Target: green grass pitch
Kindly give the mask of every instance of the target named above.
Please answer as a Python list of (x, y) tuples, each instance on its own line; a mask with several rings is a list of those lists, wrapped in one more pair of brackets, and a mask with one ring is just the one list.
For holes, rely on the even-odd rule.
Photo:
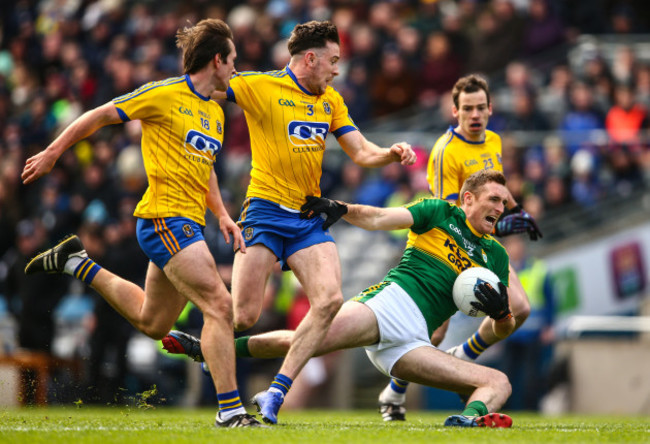
[(0, 443), (94, 444), (121, 443), (157, 444), (162, 443), (239, 443), (281, 444), (296, 443), (430, 443), (434, 442), (453, 443), (650, 443), (650, 417), (575, 416), (547, 417), (529, 413), (513, 413), (513, 429), (472, 429), (448, 428), (441, 426), (447, 414), (440, 412), (408, 411), (406, 422), (384, 423), (376, 411), (361, 410), (345, 411), (325, 410), (281, 411), (279, 425), (264, 429), (218, 429), (213, 426), (214, 409), (196, 409), (158, 408), (145, 410), (132, 407), (114, 407), (100, 408), (81, 406), (69, 407), (29, 408), (0, 410)]

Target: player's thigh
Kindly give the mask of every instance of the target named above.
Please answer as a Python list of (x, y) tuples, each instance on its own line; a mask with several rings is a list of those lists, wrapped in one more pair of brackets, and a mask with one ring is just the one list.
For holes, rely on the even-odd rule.
[(247, 247), (246, 253), (242, 253), (238, 251), (235, 255), (232, 274), (232, 284), (231, 286), (235, 311), (241, 310), (247, 307), (254, 308), (259, 312), (261, 309), (266, 283), (274, 265), (277, 261), (277, 257), (272, 251), (262, 244), (257, 244)]
[(228, 305), (229, 310), (231, 305), (231, 298), (217, 271), (215, 262), (205, 242), (201, 240), (193, 243), (174, 255), (165, 266), (164, 272), (177, 291), (192, 302), (205, 314), (219, 306)]
[(319, 355), (342, 349), (352, 348), (370, 345), (379, 341), (379, 331), (377, 321), (375, 315), (371, 309), (362, 303), (354, 301), (349, 301), (343, 304), (343, 305), (334, 318), (326, 336), (320, 346), (317, 354)]
[(511, 311), (516, 318), (519, 323), (521, 318), (526, 319), (530, 311), (530, 303), (526, 293), (512, 265), (509, 266), (509, 287), (508, 292)]
[(339, 258), (335, 243), (331, 242), (322, 242), (297, 251), (287, 258), (287, 262), (301, 284), (312, 304), (318, 300), (343, 299), (340, 293), (341, 281), (341, 274)]
[(473, 363), (464, 361), (435, 348), (431, 347), (418, 347), (408, 352), (398, 360), (392, 369), (392, 373), (395, 377), (413, 382), (460, 393), (468, 393), (481, 386), (489, 385), (490, 381), (498, 379), (499, 371)]
[(187, 300), (183, 295), (179, 293), (175, 287), (162, 270), (152, 262), (149, 262), (145, 285), (145, 298), (142, 309), (142, 320), (150, 324), (151, 328), (160, 333), (165, 333), (171, 329), (186, 304)]

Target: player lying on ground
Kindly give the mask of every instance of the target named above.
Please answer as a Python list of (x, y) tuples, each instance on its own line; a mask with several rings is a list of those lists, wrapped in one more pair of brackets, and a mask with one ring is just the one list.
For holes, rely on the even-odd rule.
[[(303, 207), (303, 216), (310, 218), (324, 213), (330, 222), (342, 216), (346, 221), (368, 230), (389, 230), (410, 228), (408, 244), (399, 265), (389, 271), (384, 281), (367, 289), (345, 304), (337, 314), (316, 355), (347, 348), (364, 347), (372, 363), (386, 375), (466, 395), (468, 402), (462, 414), (450, 416), (444, 423), (448, 426), (480, 427), (510, 427), (513, 421), (506, 415), (493, 413), (503, 405), (511, 393), (511, 387), (506, 375), (494, 369), (464, 361), (435, 348), (430, 342), (431, 333), (458, 310), (452, 299), (452, 285), (460, 271), (472, 266), (481, 266), (493, 270), (501, 281), (498, 290), (483, 284), (478, 289), (487, 298), (476, 306), (491, 317), (495, 335), (506, 336), (515, 326), (509, 307), (507, 287), (509, 261), (505, 249), (490, 236), (507, 200), (504, 175), (494, 170), (483, 170), (471, 176), (462, 187), (460, 207), (438, 199), (423, 199), (401, 208), (381, 208), (362, 205), (351, 205), (322, 198), (311, 197)], [(290, 346), (294, 332), (282, 330), (237, 339), (235, 348), (238, 356), (269, 358), (284, 356)], [(202, 360), (200, 341), (184, 333), (173, 331), (163, 341), (164, 348), (171, 353), (184, 353), (197, 360)]]
[[(451, 126), (435, 143), (431, 151), (427, 169), (427, 181), (434, 197), (458, 204), (461, 188), (465, 180), (473, 173), (482, 169), (493, 169), (503, 172), (502, 157), (502, 143), (499, 135), (487, 129), (489, 118), (492, 114), (492, 104), (487, 81), (479, 75), (472, 74), (459, 78), (452, 89), (453, 103), (451, 113), (458, 123), (455, 127)], [(496, 224), (495, 235), (502, 236), (519, 233), (528, 233), (532, 241), (543, 237), (536, 222), (515, 200), (509, 192), (506, 212)], [(447, 352), (459, 358), (470, 362), (474, 361), (491, 346), (503, 339), (493, 334), (490, 322), (487, 318), (466, 341), (450, 348)], [(404, 420), (406, 410), (404, 406), (408, 382), (393, 378), (379, 395), (380, 412), (385, 421)], [(523, 324), (530, 314), (530, 303), (522, 285), (514, 269), (510, 266), (509, 289), (510, 305), (517, 329)], [(431, 337), (432, 344), (438, 346), (444, 339), (449, 323), (445, 322)]]

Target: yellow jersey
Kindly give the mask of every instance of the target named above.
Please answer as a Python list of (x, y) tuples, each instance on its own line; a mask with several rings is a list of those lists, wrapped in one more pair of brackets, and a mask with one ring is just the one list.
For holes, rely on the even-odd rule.
[(494, 169), (503, 172), (501, 155), (502, 147), (500, 136), (490, 130), (486, 130), (485, 140), (480, 142), (473, 142), (467, 140), (450, 127), (448, 131), (438, 139), (432, 149), (427, 166), (427, 180), (431, 191), (434, 197), (459, 203), (460, 191), (465, 180), (472, 174), (482, 169)]
[(246, 198), (255, 197), (262, 198), (292, 209), (299, 209), (308, 195), (320, 196), (320, 182), (326, 137), (331, 132), (337, 138), (344, 134), (358, 129), (348, 114), (348, 109), (339, 93), (329, 86), (323, 95), (312, 94), (300, 84), (288, 66), (281, 70), (266, 72), (245, 72), (234, 74), (227, 92), (227, 99), (237, 104), (244, 110), (250, 134), (252, 162), (251, 178)]
[(149, 186), (134, 211), (134, 216), (147, 219), (179, 216), (186, 217), (205, 226), (206, 196), (209, 190), (209, 180), (216, 157), (222, 147), (224, 132), (224, 113), (219, 104), (199, 94), (195, 89), (188, 75), (145, 84), (131, 93), (112, 99), (123, 122), (139, 119), (142, 125), (141, 147)]

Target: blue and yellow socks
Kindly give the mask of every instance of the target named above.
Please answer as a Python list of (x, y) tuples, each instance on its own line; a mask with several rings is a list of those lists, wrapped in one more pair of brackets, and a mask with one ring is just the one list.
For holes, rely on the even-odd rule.
[(238, 390), (235, 390), (230, 392), (217, 394), (218, 404), (219, 409), (218, 416), (218, 420), (222, 421), (226, 421), (236, 415), (246, 413), (241, 400)]
[(292, 379), (282, 374), (278, 373), (275, 377), (272, 383), (270, 384), (269, 391), (277, 391), (281, 393), (285, 396), (291, 387), (292, 383)]
[[(477, 359), (490, 345), (485, 342), (480, 336), (478, 332), (475, 332), (462, 346), (462, 350), (465, 355), (472, 360)], [(461, 358), (462, 360), (462, 356), (456, 356)]]
[(64, 273), (72, 276), (80, 280), (89, 285), (102, 267), (89, 258), (71, 257), (66, 262), (64, 266)]
[(390, 382), (380, 394), (379, 398), (379, 402), (383, 404), (395, 404), (402, 405), (405, 401), (405, 394), (409, 383), (406, 381), (400, 380), (392, 377)]

